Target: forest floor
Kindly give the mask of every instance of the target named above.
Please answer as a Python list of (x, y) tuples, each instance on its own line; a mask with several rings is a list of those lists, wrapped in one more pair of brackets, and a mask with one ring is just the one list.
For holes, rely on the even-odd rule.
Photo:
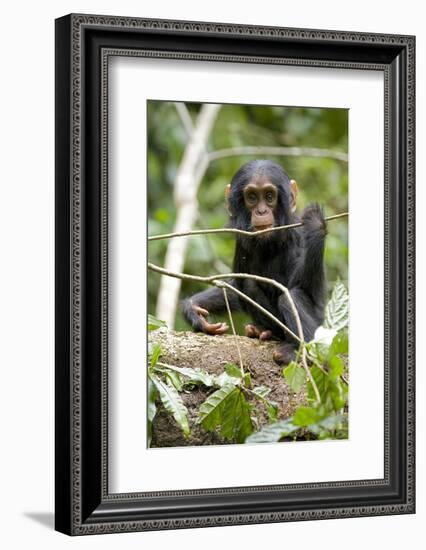
[[(190, 332), (176, 332), (161, 328), (150, 333), (151, 341), (160, 343), (162, 352), (160, 361), (179, 367), (201, 368), (211, 374), (222, 374), (227, 363), (240, 364), (235, 339), (232, 335), (214, 336)], [(276, 341), (263, 342), (242, 336), (237, 336), (245, 372), (250, 372), (252, 387), (267, 386), (271, 391), (268, 396), (269, 400), (276, 402), (278, 409), (277, 419), (281, 420), (290, 417), (298, 406), (304, 403), (306, 388), (304, 387), (296, 394), (291, 391), (282, 375), (282, 368), (273, 361), (272, 354), (277, 345)], [(189, 389), (184, 389), (180, 394), (184, 403), (188, 410), (188, 416), (191, 432), (190, 438), (185, 438), (174, 420), (159, 403), (156, 416), (154, 420), (151, 447), (184, 446), (226, 444), (219, 434), (206, 432), (197, 421), (199, 405), (216, 389), (202, 386), (196, 386)], [(251, 395), (247, 398), (249, 402), (256, 400), (258, 429), (269, 423), (266, 408), (255, 396)]]

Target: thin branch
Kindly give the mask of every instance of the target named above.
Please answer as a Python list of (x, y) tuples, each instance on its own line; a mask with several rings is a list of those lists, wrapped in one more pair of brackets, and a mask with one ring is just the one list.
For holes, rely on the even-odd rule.
[[(294, 228), (303, 226), (303, 222), (297, 222), (297, 223), (281, 226), (274, 227), (258, 231), (249, 231), (232, 228), (224, 228), (201, 230), (196, 230), (184, 232), (178, 232), (159, 235), (149, 236), (147, 241), (151, 241), (180, 237), (207, 234), (222, 234), (227, 233), (234, 234), (238, 234), (250, 237), (258, 236), (266, 233)], [(348, 212), (333, 215), (325, 218), (325, 221), (329, 221), (349, 216)]]
[(233, 156), (242, 156), (246, 155), (251, 156), (259, 156), (263, 155), (272, 156), (300, 156), (311, 157), (328, 158), (343, 162), (348, 162), (348, 156), (346, 153), (334, 151), (333, 150), (307, 147), (285, 147), (263, 146), (241, 146), (239, 147), (233, 147), (219, 150), (208, 153), (207, 157), (209, 162)]
[(227, 290), (223, 287), (222, 289), (230, 323), (233, 334), (235, 345), (236, 346), (239, 358), (240, 367), (242, 378), (243, 380), (245, 374), (243, 364), (241, 352), (238, 342), (237, 336), (230, 307), (227, 294)]

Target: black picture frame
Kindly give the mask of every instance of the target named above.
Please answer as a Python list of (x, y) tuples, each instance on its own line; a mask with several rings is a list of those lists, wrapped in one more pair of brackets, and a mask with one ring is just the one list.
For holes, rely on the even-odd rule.
[[(415, 38), (411, 36), (253, 26), (72, 14), (56, 20), (56, 377), (55, 385), (56, 530), (75, 535), (257, 523), (415, 513), (414, 395), (414, 296), (415, 106)], [(108, 439), (107, 316), (107, 138), (108, 105), (107, 88), (108, 57), (112, 55), (135, 55), (135, 51), (145, 57), (276, 64), (383, 71), (385, 86), (384, 109), (385, 207), (385, 382), (384, 479), (286, 485), (238, 487), (145, 493), (108, 494), (107, 443)]]

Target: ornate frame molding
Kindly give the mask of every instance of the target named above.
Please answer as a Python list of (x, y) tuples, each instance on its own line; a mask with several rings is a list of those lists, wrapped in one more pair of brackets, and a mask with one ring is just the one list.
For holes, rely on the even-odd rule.
[[(162, 529), (410, 513), (414, 512), (414, 264), (415, 79), (414, 37), (329, 31), (84, 15), (71, 15), (56, 21), (57, 75), (57, 154), (56, 181), (57, 205), (57, 288), (56, 427), (57, 492), (56, 529), (74, 535)], [(373, 480), (201, 490), (119, 494), (108, 494), (107, 455), (108, 356), (107, 351), (108, 279), (107, 205), (108, 195), (107, 147), (108, 101), (108, 58), (118, 55), (208, 61), (294, 65), (383, 71), (385, 80), (385, 474), (384, 480)], [(275, 509), (261, 504), (248, 513), (236, 504), (228, 514), (216, 513), (173, 513), (173, 499), (186, 497), (193, 502), (200, 498), (233, 496), (242, 504), (246, 495), (254, 493), (266, 502), (274, 494)], [(203, 37), (214, 38), (226, 51), (225, 36), (247, 47), (247, 54), (224, 51), (213, 53), (185, 48), (188, 42)], [(93, 264), (96, 270), (94, 288), (97, 295), (91, 307), (96, 308), (97, 331), (95, 344), (87, 332), (88, 290), (92, 289), (88, 280)], [(335, 505), (315, 505), (308, 491), (336, 494)], [(154, 48), (157, 36), (182, 40), (182, 49)], [(155, 514), (142, 502), (168, 499), (168, 513)], [(87, 212), (87, 197), (97, 180), (99, 187), (92, 197), (97, 197), (99, 207), (94, 214)], [(90, 363), (88, 354), (97, 360), (96, 383), (88, 383), (85, 371)], [(281, 508), (275, 497), (285, 494), (304, 502), (304, 511), (283, 501)], [(88, 416), (95, 415), (95, 447), (87, 442)], [(256, 40), (264, 48), (277, 50), (276, 55), (257, 55), (252, 52)], [(287, 45), (300, 45), (300, 54), (281, 56), (281, 51)], [(344, 505), (337, 497), (343, 489), (357, 505)], [(89, 163), (87, 153), (89, 147), (97, 151), (97, 162)], [(100, 240), (99, 251), (87, 232), (96, 232)], [(94, 391), (101, 395), (93, 406), (86, 403)], [(382, 490), (370, 504), (364, 492), (373, 494), (375, 489)], [(90, 121), (94, 105), (99, 107), (100, 117)], [(394, 320), (390, 313), (398, 306), (402, 319)], [(394, 440), (401, 442), (405, 452), (398, 456)], [(139, 36), (142, 42), (137, 48), (121, 42), (137, 42)], [(99, 136), (99, 147), (93, 143), (93, 131)], [(95, 79), (99, 86), (100, 98), (93, 90)], [(98, 39), (102, 31), (111, 31), (107, 38)], [(404, 413), (404, 418), (395, 419), (397, 411)], [(364, 495), (358, 504), (355, 497), (359, 493)], [(395, 344), (391, 339), (391, 334), (400, 338)], [(391, 228), (391, 220), (396, 221), (396, 228)]]

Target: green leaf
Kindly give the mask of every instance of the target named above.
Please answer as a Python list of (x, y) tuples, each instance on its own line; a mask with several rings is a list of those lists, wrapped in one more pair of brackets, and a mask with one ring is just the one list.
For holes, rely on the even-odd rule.
[(244, 386), (247, 388), (251, 388), (252, 384), (251, 376), (250, 372), (246, 372), (244, 376)]
[(332, 342), (329, 350), (329, 354), (331, 355), (344, 354), (348, 354), (348, 349), (349, 345), (348, 338), (348, 334), (347, 330), (342, 330), (337, 333)]
[[(310, 369), (311, 374), (319, 392), (322, 402), (326, 395), (328, 388), (328, 381), (327, 374), (317, 366), (312, 366)], [(312, 384), (308, 380), (307, 389), (308, 399), (312, 401), (316, 401), (316, 396), (313, 390)]]
[(262, 398), (266, 398), (267, 396), (271, 391), (272, 390), (268, 387), (264, 385), (262, 385), (255, 387), (252, 391), (257, 395)]
[(339, 411), (344, 408), (347, 402), (348, 393), (347, 390), (347, 386), (339, 379), (341, 378), (336, 378), (331, 388), (330, 394), (333, 405), (334, 411)]
[(173, 371), (187, 378), (186, 382), (195, 384), (200, 383), (208, 387), (215, 385), (215, 377), (203, 370), (198, 368), (181, 367), (171, 366), (173, 365), (168, 365), (163, 367), (164, 370)]
[(152, 315), (148, 313), (148, 331), (152, 331), (158, 329), (158, 328), (167, 326), (165, 322), (158, 319)]
[[(329, 364), (329, 373), (324, 372), (316, 366), (311, 367), (311, 373), (319, 391), (321, 398), (321, 403), (325, 408), (325, 412), (339, 411), (346, 405), (347, 399), (347, 385), (340, 379), (340, 375), (343, 370), (343, 361), (338, 357), (334, 355)], [(308, 400), (315, 401), (315, 396), (311, 384), (308, 381)]]
[(232, 393), (238, 389), (232, 384), (226, 384), (208, 397), (201, 405), (199, 409), (199, 418), (204, 428), (208, 431), (214, 431), (220, 423), (221, 425), (224, 406), (226, 401)]
[(182, 390), (183, 385), (180, 377), (178, 373), (174, 371), (170, 370), (164, 372), (167, 378), (170, 382), (176, 389), (179, 392), (183, 391)]
[(230, 363), (229, 363), (225, 365), (225, 372), (231, 377), (238, 378), (242, 378), (242, 374), (241, 369), (234, 364)]
[(295, 425), (300, 426), (308, 426), (316, 422), (321, 419), (320, 415), (317, 410), (312, 407), (300, 406), (296, 411), (293, 417), (293, 421)]
[(165, 408), (174, 418), (182, 430), (185, 436), (189, 436), (190, 432), (187, 415), (188, 411), (184, 404), (180, 395), (174, 387), (162, 381), (161, 379), (154, 375), (150, 375), (150, 377), (155, 386), (158, 391), (161, 400)]
[(271, 443), (280, 441), (282, 438), (287, 437), (298, 430), (300, 426), (298, 426), (293, 423), (291, 418), (272, 424), (268, 425), (258, 432), (251, 435), (246, 439), (245, 443)]
[(250, 415), (250, 408), (242, 391), (238, 388), (236, 388), (225, 401), (222, 415), (221, 432), (222, 436), (228, 439), (239, 443), (243, 443), (247, 437), (251, 434), (253, 430), (252, 421)]
[(253, 393), (257, 395), (265, 404), (268, 416), (270, 422), (276, 422), (278, 413), (278, 404), (274, 401), (267, 399), (267, 397), (271, 391), (271, 389), (264, 385), (253, 388)]
[(309, 359), (315, 363), (319, 363), (321, 365), (325, 363), (329, 354), (329, 346), (323, 343), (314, 340), (310, 342), (306, 345), (307, 350)]
[(283, 374), (286, 380), (292, 391), (296, 393), (300, 391), (306, 379), (305, 370), (295, 362), (291, 361), (287, 367), (283, 369)]
[(250, 415), (250, 408), (241, 389), (231, 384), (227, 384), (208, 397), (202, 404), (199, 409), (199, 418), (204, 428), (208, 431), (213, 431), (220, 425), (220, 432), (224, 438), (240, 443), (244, 442), (246, 438), (253, 430), (252, 421)]
[(151, 353), (150, 360), (150, 364), (151, 368), (155, 367), (161, 354), (161, 347), (159, 343), (155, 343), (152, 348)]
[(335, 355), (330, 358), (328, 362), (329, 370), (329, 374), (330, 378), (335, 379), (339, 377), (344, 371), (344, 363), (342, 359), (336, 355)]
[(156, 411), (156, 401), (158, 394), (157, 389), (152, 381), (148, 376), (148, 382), (147, 405), (148, 429), (148, 448), (151, 444), (152, 434), (152, 424), (155, 417)]
[(268, 418), (270, 422), (275, 422), (277, 421), (278, 413), (278, 403), (271, 401), (268, 400), (266, 403), (267, 412), (268, 414)]
[(325, 310), (325, 314), (324, 327), (339, 330), (348, 326), (349, 310), (349, 296), (345, 286), (341, 281), (337, 281), (334, 286), (331, 298), (327, 304)]
[(234, 386), (240, 385), (241, 383), (241, 378), (239, 377), (234, 377), (225, 372), (224, 372), (217, 376), (214, 376), (214, 385), (217, 386), (222, 387), (230, 384)]

